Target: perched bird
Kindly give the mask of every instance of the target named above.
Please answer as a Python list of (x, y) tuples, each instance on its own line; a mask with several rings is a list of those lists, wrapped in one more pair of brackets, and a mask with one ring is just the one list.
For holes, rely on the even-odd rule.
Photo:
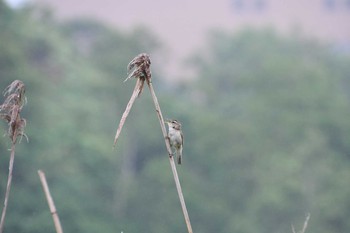
[(183, 135), (181, 128), (181, 124), (179, 121), (175, 120), (166, 120), (165, 122), (167, 123), (169, 128), (168, 132), (168, 136), (171, 147), (175, 148), (177, 157), (177, 163), (180, 164), (182, 163), (182, 154), (184, 138)]

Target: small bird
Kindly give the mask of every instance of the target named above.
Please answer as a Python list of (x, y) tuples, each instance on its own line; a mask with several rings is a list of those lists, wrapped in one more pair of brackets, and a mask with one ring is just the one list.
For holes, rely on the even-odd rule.
[(183, 135), (181, 128), (181, 124), (179, 121), (175, 120), (166, 120), (165, 122), (167, 123), (169, 128), (168, 132), (168, 136), (171, 147), (175, 148), (177, 157), (177, 163), (180, 164), (182, 163), (182, 154), (184, 138)]

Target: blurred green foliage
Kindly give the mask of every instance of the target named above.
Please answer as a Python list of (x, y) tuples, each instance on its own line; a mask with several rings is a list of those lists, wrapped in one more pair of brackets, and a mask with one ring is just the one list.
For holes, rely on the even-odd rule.
[[(350, 187), (347, 183), (350, 179), (350, 122), (348, 118), (350, 111), (350, 60), (348, 56), (336, 54), (330, 48), (315, 41), (296, 37), (281, 37), (269, 31), (246, 31), (235, 35), (219, 32), (212, 32), (206, 51), (201, 51), (190, 60), (197, 71), (195, 81), (180, 85), (159, 80), (161, 69), (153, 66), (154, 82), (164, 116), (178, 119), (183, 123), (185, 137), (184, 162), (178, 169), (194, 232), (250, 233), (255, 232), (290, 232), (292, 222), (298, 230), (308, 212), (312, 214), (307, 233), (349, 232), (350, 228)], [(26, 83), (28, 102), (22, 113), (27, 120), (26, 132), (30, 141), (17, 146), (13, 184), (4, 232), (55, 232), (53, 224), (37, 174), (38, 169), (44, 169), (65, 232), (187, 232), (177, 195), (159, 125), (149, 93), (146, 89), (136, 102), (125, 125), (116, 149), (112, 149), (115, 130), (133, 89), (134, 82), (123, 83), (128, 62), (140, 52), (154, 53), (159, 51), (161, 44), (147, 29), (137, 29), (130, 34), (122, 33), (94, 21), (80, 20), (58, 24), (48, 12), (30, 8), (13, 11), (0, 0), (0, 89), (4, 89), (12, 80), (19, 79)], [(4, 136), (0, 141), (0, 197), (2, 201), (6, 184), (9, 141)]]

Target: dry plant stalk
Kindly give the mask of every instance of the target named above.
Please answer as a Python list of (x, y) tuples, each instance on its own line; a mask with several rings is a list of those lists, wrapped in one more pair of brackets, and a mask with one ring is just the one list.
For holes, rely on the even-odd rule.
[(59, 216), (58, 216), (54, 202), (50, 193), (48, 185), (46, 180), (45, 173), (40, 170), (38, 170), (38, 174), (42, 184), (45, 195), (47, 199), (50, 211), (54, 222), (55, 228), (57, 233), (63, 233), (63, 231), (60, 223)]
[[(151, 75), (150, 66), (151, 63), (149, 55), (143, 53), (134, 58), (128, 65), (128, 71), (133, 70), (128, 76), (125, 81), (132, 77), (137, 78), (137, 82), (133, 93), (128, 105), (132, 105), (133, 101), (131, 104), (130, 103), (134, 97), (136, 100), (136, 95), (135, 90), (139, 90), (138, 97), (142, 90), (145, 81), (146, 81), (152, 96), (156, 111), (164, 138), (166, 147), (168, 152), (169, 158), (170, 163), (181, 205), (187, 227), (189, 233), (193, 233), (190, 221), (185, 202), (175, 163), (173, 157), (173, 155), (165, 126), (164, 119), (155, 93), (153, 87), (151, 79)], [(114, 143), (115, 144), (119, 136), (122, 127), (129, 112), (128, 106), (123, 115), (120, 123), (118, 128)]]
[[(306, 229), (308, 225), (308, 222), (310, 218), (310, 213), (308, 213), (304, 222), (304, 224), (302, 230), (297, 233), (305, 233)], [(296, 233), (293, 224), (292, 227), (292, 232), (295, 233)]]
[(151, 77), (150, 68), (150, 60), (148, 55), (144, 53), (143, 53), (134, 58), (128, 65), (127, 69), (128, 73), (128, 74), (127, 78), (123, 81), (125, 82), (132, 77), (138, 78), (132, 95), (123, 114), (118, 127), (117, 130), (114, 141), (114, 147), (116, 144), (118, 139), (126, 119), (137, 97), (141, 95), (143, 88), (145, 79), (149, 77)]
[(154, 91), (152, 83), (150, 79), (147, 79), (147, 83), (149, 87), (152, 97), (156, 110), (157, 115), (159, 120), (162, 131), (164, 137), (167, 150), (169, 155), (169, 159), (173, 174), (181, 205), (185, 220), (187, 228), (189, 233), (193, 233), (193, 232), (190, 221), (189, 214), (188, 214), (181, 186), (178, 176), (174, 159), (169, 140), (165, 127), (164, 121), (158, 101)]
[(0, 224), (0, 233), (3, 233), (4, 224), (8, 203), (9, 196), (12, 180), (13, 168), (15, 153), (15, 146), (19, 135), (22, 139), (23, 135), (28, 141), (27, 135), (23, 132), (26, 125), (26, 120), (20, 117), (20, 113), (23, 107), (26, 102), (25, 91), (25, 86), (21, 80), (15, 80), (5, 89), (3, 93), (6, 98), (4, 102), (0, 107), (0, 118), (5, 120), (8, 124), (7, 134), (10, 138), (12, 143), (11, 148), (11, 152), (9, 164), (9, 170), (7, 183), (4, 202), (4, 206), (2, 212)]

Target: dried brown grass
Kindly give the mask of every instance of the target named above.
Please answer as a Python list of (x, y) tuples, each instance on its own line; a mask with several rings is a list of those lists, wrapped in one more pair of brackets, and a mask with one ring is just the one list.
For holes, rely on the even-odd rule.
[(295, 233), (305, 233), (306, 229), (307, 228), (310, 217), (310, 213), (309, 212), (306, 216), (303, 226), (303, 227), (300, 231), (296, 232), (294, 227), (292, 223), (292, 232)]
[(3, 233), (5, 219), (8, 203), (9, 196), (12, 180), (13, 168), (15, 153), (15, 146), (17, 142), (18, 137), (22, 138), (24, 136), (28, 141), (28, 138), (24, 132), (24, 129), (26, 125), (26, 120), (19, 115), (23, 107), (26, 102), (25, 91), (25, 86), (21, 80), (15, 80), (5, 89), (3, 93), (6, 98), (4, 102), (0, 107), (0, 118), (4, 120), (8, 123), (8, 127), (7, 134), (11, 140), (12, 143), (11, 148), (11, 152), (9, 164), (9, 170), (7, 183), (4, 202), (4, 206), (2, 212), (0, 224), (0, 233)]
[(192, 229), (184, 198), (181, 187), (174, 160), (169, 141), (165, 127), (164, 119), (152, 84), (152, 79), (150, 67), (151, 63), (149, 55), (142, 53), (135, 57), (129, 64), (127, 68), (128, 70), (128, 75), (124, 82), (131, 78), (131, 77), (135, 77), (137, 80), (134, 90), (125, 111), (124, 112), (120, 121), (115, 137), (114, 142), (114, 147), (121, 133), (121, 130), (130, 111), (133, 104), (136, 99), (142, 92), (144, 86), (144, 82), (146, 81), (152, 96), (156, 111), (164, 138), (166, 147), (168, 152), (170, 164), (178, 193), (187, 228), (189, 233), (193, 233)]
[(58, 214), (52, 197), (47, 183), (46, 177), (44, 172), (40, 170), (38, 170), (38, 174), (43, 187), (44, 192), (47, 200), (52, 217), (54, 222), (55, 228), (57, 233), (63, 233), (63, 231)]
[(143, 90), (145, 80), (150, 80), (151, 78), (151, 72), (150, 67), (151, 63), (150, 58), (148, 54), (142, 53), (137, 56), (129, 63), (127, 67), (128, 75), (124, 82), (128, 80), (133, 77), (137, 79), (137, 81), (133, 92), (125, 110), (123, 114), (118, 127), (117, 130), (114, 141), (114, 146), (115, 146), (120, 135), (122, 129), (125, 123), (126, 119), (129, 114), (132, 107), (136, 99), (136, 98), (140, 96)]

